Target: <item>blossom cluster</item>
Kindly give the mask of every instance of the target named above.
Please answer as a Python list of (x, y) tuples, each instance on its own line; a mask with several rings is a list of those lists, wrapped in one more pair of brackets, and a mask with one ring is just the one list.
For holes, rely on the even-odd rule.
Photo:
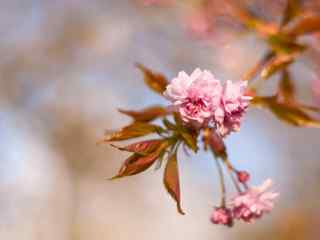
[[(254, 187), (249, 185), (250, 175), (247, 171), (241, 171), (234, 167), (229, 158), (226, 146), (224, 142), (224, 137), (232, 132), (240, 130), (240, 124), (252, 98), (247, 88), (247, 81), (232, 82), (228, 80), (223, 83), (214, 77), (210, 71), (197, 69), (190, 75), (182, 71), (171, 82), (162, 74), (156, 73), (140, 64), (136, 65), (143, 72), (146, 85), (156, 93), (167, 98), (171, 103), (170, 107), (156, 105), (148, 107), (138, 111), (121, 109), (120, 112), (132, 118), (132, 122), (128, 125), (106, 137), (101, 142), (109, 143), (129, 140), (156, 134), (156, 138), (138, 141), (125, 146), (111, 145), (122, 151), (128, 152), (130, 156), (124, 161), (116, 175), (110, 179), (117, 179), (138, 174), (149, 169), (152, 165), (157, 164), (156, 169), (165, 164), (163, 178), (164, 187), (175, 202), (178, 213), (185, 214), (181, 204), (181, 198), (178, 153), (179, 147), (197, 153), (202, 146), (204, 151), (209, 151), (213, 154), (220, 180), (221, 196), (221, 204), (214, 208), (210, 218), (212, 223), (231, 227), (238, 220), (251, 223), (260, 218), (271, 211), (278, 193), (268, 191), (272, 184), (272, 180), (266, 180), (260, 187)], [(226, 167), (238, 194), (231, 198), (227, 198), (224, 167)], [(275, 98), (255, 96), (253, 104), (263, 103), (263, 106), (273, 106), (282, 107), (282, 105), (276, 105)], [(155, 120), (163, 120), (156, 124)]]
[(247, 187), (246, 191), (240, 193), (228, 202), (227, 206), (216, 207), (213, 212), (211, 216), (211, 222), (215, 224), (219, 224), (228, 226), (232, 226), (235, 220), (241, 220), (248, 223), (251, 223), (260, 218), (265, 214), (270, 212), (274, 205), (274, 200), (279, 194), (267, 190), (271, 187), (272, 183), (271, 179), (267, 179), (261, 186), (255, 187)]
[(182, 118), (186, 122), (190, 122), (196, 125), (203, 127), (210, 125), (214, 125), (221, 136), (225, 136), (233, 131), (239, 131), (241, 119), (247, 108), (251, 99), (251, 97), (245, 94), (247, 82), (241, 81), (234, 83), (228, 80), (223, 84), (218, 80), (214, 76), (210, 71), (205, 70), (203, 71), (197, 68), (190, 76), (184, 72), (179, 72), (178, 76), (172, 80), (171, 84), (168, 85), (164, 94), (173, 104), (174, 109), (180, 113)]

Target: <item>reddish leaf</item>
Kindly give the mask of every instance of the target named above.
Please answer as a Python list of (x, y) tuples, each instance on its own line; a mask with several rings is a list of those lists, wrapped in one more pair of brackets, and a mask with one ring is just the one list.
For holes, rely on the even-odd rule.
[(291, 20), (298, 15), (300, 8), (300, 0), (287, 0), (287, 5), (284, 12), (283, 17), (281, 24), (283, 26), (285, 25)]
[(274, 113), (277, 118), (291, 125), (299, 127), (316, 127), (316, 128), (320, 127), (320, 121), (315, 119), (314, 119), (310, 116), (304, 111), (303, 106), (301, 107), (298, 105), (291, 105), (277, 102), (275, 97), (256, 97), (253, 102), (254, 105), (263, 107), (267, 108), (273, 113)]
[(119, 109), (119, 113), (120, 112), (133, 118), (135, 120), (133, 121), (147, 122), (152, 121), (157, 118), (163, 116), (164, 116), (167, 114), (167, 110), (163, 107), (159, 106), (151, 106), (153, 107), (149, 107), (140, 111), (136, 111), (124, 110)]
[(165, 90), (166, 90), (166, 86), (168, 85), (168, 82), (165, 76), (161, 74), (156, 73), (147, 68), (141, 64), (136, 64), (136, 65), (144, 74), (144, 80), (147, 85), (154, 91), (162, 95)]
[(228, 8), (232, 11), (232, 15), (240, 20), (246, 27), (255, 31), (261, 35), (264, 36), (276, 33), (278, 29), (276, 25), (275, 24), (266, 22), (258, 18), (257, 16), (247, 9), (244, 8), (240, 1), (232, 1), (232, 5), (229, 1), (224, 2), (228, 4)]
[(320, 16), (307, 16), (309, 17), (305, 17), (296, 22), (293, 26), (289, 26), (286, 30), (287, 34), (294, 37), (305, 34), (310, 34), (315, 32), (320, 31)]
[(318, 107), (311, 106), (307, 105), (299, 105), (301, 109), (305, 110), (306, 111), (317, 113), (320, 113), (320, 108)]
[(178, 164), (176, 151), (168, 160), (165, 170), (164, 175), (164, 179), (163, 181), (166, 189), (171, 196), (176, 202), (177, 205), (177, 209), (179, 213), (184, 215), (185, 214), (181, 208), (180, 189), (179, 177)]
[(241, 79), (247, 81), (254, 79), (261, 70), (270, 60), (271, 59), (275, 56), (275, 53), (272, 51), (270, 51), (266, 53), (261, 60), (244, 74)]
[(261, 75), (262, 78), (266, 79), (272, 76), (272, 75), (285, 68), (290, 64), (292, 63), (295, 57), (295, 55), (291, 54), (289, 55), (278, 55), (271, 60), (266, 65), (264, 69), (262, 70)]
[(283, 34), (278, 33), (273, 35), (268, 36), (267, 40), (270, 45), (274, 51), (283, 54), (291, 54), (295, 52), (300, 52), (304, 50), (305, 50), (305, 46), (300, 44), (296, 43), (294, 38), (288, 36)]
[(123, 128), (119, 131), (114, 133), (102, 140), (102, 142), (118, 141), (127, 140), (133, 138), (144, 136), (153, 133), (158, 133), (163, 131), (163, 129), (159, 126), (151, 124), (140, 122), (136, 122), (124, 128)]
[(292, 125), (299, 127), (320, 127), (320, 123), (319, 121), (312, 118), (306, 113), (300, 109), (295, 107), (283, 104), (271, 104), (270, 109), (279, 119), (284, 121)]
[(135, 153), (126, 160), (120, 169), (117, 175), (112, 178), (112, 179), (116, 179), (127, 176), (135, 175), (146, 170), (147, 169), (156, 161), (162, 152), (163, 151), (168, 147), (169, 143), (168, 141), (165, 141), (153, 152), (147, 155), (140, 155), (142, 154)]
[(288, 71), (287, 70), (283, 70), (281, 79), (279, 83), (279, 89), (278, 93), (280, 97), (281, 96), (285, 102), (292, 102), (294, 99), (295, 92), (294, 85), (290, 77), (290, 75)]
[(160, 146), (163, 141), (164, 140), (158, 139), (155, 139), (151, 140), (147, 140), (131, 144), (124, 147), (120, 147), (112, 145), (120, 150), (124, 151), (140, 153), (142, 154), (149, 153), (154, 151)]
[(224, 159), (226, 158), (227, 154), (225, 145), (222, 138), (218, 135), (214, 129), (212, 129), (208, 128), (204, 130), (204, 141), (206, 149), (209, 146), (212, 151), (216, 157), (220, 157)]

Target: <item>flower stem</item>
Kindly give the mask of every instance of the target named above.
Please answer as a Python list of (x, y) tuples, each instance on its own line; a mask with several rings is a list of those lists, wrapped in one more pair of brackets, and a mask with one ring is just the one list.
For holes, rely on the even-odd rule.
[(225, 207), (226, 203), (226, 190), (224, 178), (223, 173), (223, 171), (218, 158), (214, 157), (216, 164), (216, 166), (218, 170), (220, 180), (221, 190), (222, 197), (221, 198), (221, 207)]
[(235, 187), (239, 194), (240, 193), (242, 192), (237, 180), (236, 179), (234, 175), (234, 174), (236, 171), (234, 167), (233, 167), (231, 163), (226, 156), (225, 158), (224, 156), (223, 161), (226, 166), (228, 170), (229, 175)]

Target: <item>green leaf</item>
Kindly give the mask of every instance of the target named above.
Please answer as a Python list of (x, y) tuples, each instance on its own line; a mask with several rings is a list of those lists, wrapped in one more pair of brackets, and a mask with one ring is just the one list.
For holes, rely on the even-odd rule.
[(135, 153), (128, 158), (121, 167), (117, 175), (110, 179), (116, 179), (121, 178), (127, 176), (135, 175), (146, 170), (158, 159), (162, 152), (163, 151), (169, 146), (169, 141), (164, 141), (154, 152), (147, 154), (149, 155), (143, 155), (136, 153)]
[(279, 94), (283, 99), (286, 102), (291, 102), (294, 100), (295, 90), (294, 85), (292, 81), (289, 73), (287, 70), (283, 70), (281, 79), (279, 83)]
[(154, 72), (147, 68), (141, 64), (136, 64), (137, 67), (143, 72), (144, 76), (144, 80), (147, 85), (151, 89), (157, 93), (161, 95), (162, 95), (165, 90), (166, 90), (166, 86), (168, 85), (168, 81), (164, 75), (157, 73)]
[(136, 121), (145, 122), (149, 122), (154, 120), (157, 118), (167, 115), (167, 109), (161, 106), (153, 106), (144, 109), (140, 111), (134, 111), (118, 109), (120, 110), (118, 111), (133, 118), (135, 122)]
[(180, 195), (180, 191), (179, 174), (178, 167), (177, 154), (175, 151), (175, 153), (171, 155), (167, 162), (164, 174), (164, 179), (163, 181), (166, 189), (171, 196), (176, 202), (177, 206), (177, 209), (179, 213), (184, 215), (185, 214), (182, 209), (180, 201), (181, 201)]
[(120, 141), (143, 136), (153, 133), (160, 133), (164, 131), (160, 126), (155, 125), (147, 123), (139, 122), (134, 122), (134, 123), (128, 126), (123, 128), (119, 131), (112, 134), (101, 141), (102, 142)]

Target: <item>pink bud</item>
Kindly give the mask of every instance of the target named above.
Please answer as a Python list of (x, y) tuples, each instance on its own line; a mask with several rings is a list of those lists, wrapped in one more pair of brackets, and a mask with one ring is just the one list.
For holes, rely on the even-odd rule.
[(233, 219), (232, 212), (230, 209), (223, 207), (216, 207), (213, 212), (210, 219), (213, 224), (218, 224), (225, 225), (231, 227), (233, 226)]
[(237, 173), (237, 177), (239, 182), (244, 183), (248, 182), (250, 178), (250, 174), (246, 171), (238, 171)]

